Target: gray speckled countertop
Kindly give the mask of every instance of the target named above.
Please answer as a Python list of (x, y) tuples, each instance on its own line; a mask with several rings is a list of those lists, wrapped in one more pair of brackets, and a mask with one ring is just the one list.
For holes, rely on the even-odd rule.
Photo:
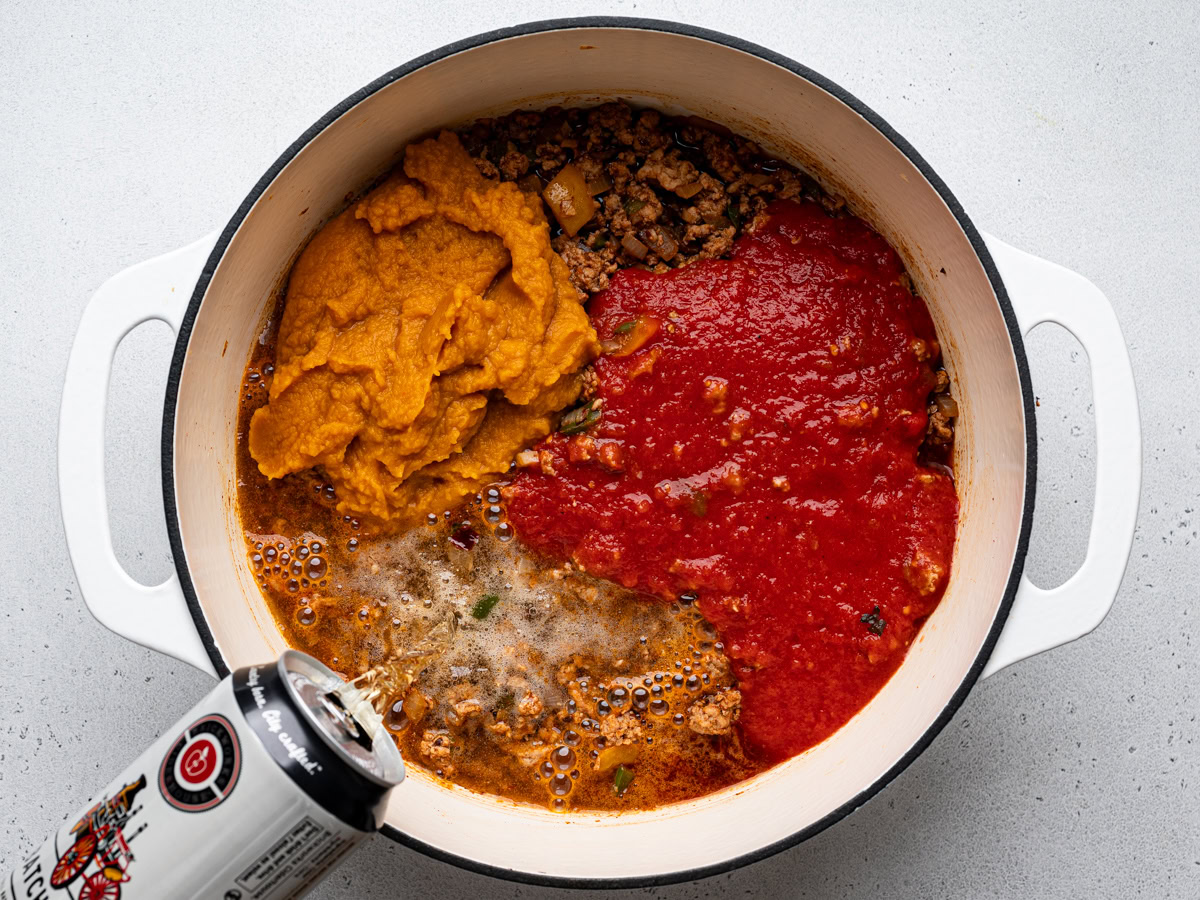
[[(211, 681), (194, 670), (110, 635), (84, 609), (66, 553), (56, 499), (56, 416), (66, 356), (83, 304), (108, 274), (183, 244), (223, 223), (277, 154), (330, 106), (386, 70), (446, 42), (513, 22), (603, 12), (683, 20), (730, 32), (785, 53), (839, 82), (888, 119), (934, 165), (980, 227), (1091, 277), (1112, 299), (1132, 350), (1145, 431), (1145, 485), (1132, 560), (1115, 607), (1096, 633), (983, 681), (925, 754), (863, 809), (806, 843), (730, 875), (639, 893), (679, 899), (715, 896), (964, 898), (983, 897), (1195, 898), (1200, 895), (1200, 732), (1197, 683), (1200, 562), (1200, 350), (1200, 246), (1196, 226), (1200, 197), (1200, 7), (1193, 3), (1099, 4), (1088, 2), (962, 4), (946, 0), (829, 6), (712, 2), (547, 3), (355, 4), (279, 4), (256, 13), (239, 3), (130, 5), (108, 0), (78, 6), (9, 0), (0, 21), (0, 200), (0, 359), (5, 387), (0, 420), (0, 866), (3, 872), (205, 692)], [(1043, 327), (1028, 342), (1040, 408), (1038, 506), (1028, 570), (1040, 585), (1062, 582), (1083, 558), (1095, 457), (1086, 357), (1065, 331)], [(160, 323), (134, 331), (119, 351), (109, 423), (108, 482), (119, 554), (140, 580), (161, 581), (171, 567), (160, 503), (157, 436), (171, 338)], [(319, 897), (548, 897), (556, 891), (489, 881), (375, 837), (314, 894)]]

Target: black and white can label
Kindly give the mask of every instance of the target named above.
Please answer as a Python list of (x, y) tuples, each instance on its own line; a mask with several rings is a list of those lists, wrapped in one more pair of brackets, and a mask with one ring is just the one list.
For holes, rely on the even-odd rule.
[[(373, 794), (355, 803), (353, 785), (364, 777), (321, 736), (319, 724), (283, 686), (289, 673), (283, 663), (241, 670), (221, 683), (45, 843), (20, 861), (0, 885), (0, 900), (151, 900), (198, 898), (233, 900), (279, 900), (301, 896), (373, 830), (390, 785), (375, 785)], [(323, 800), (323, 793), (337, 798), (338, 806)]]

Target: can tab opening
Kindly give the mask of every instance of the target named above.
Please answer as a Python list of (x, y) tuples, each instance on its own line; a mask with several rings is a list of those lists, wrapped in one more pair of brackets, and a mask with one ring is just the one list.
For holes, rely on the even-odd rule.
[(368, 751), (372, 751), (373, 743), (371, 735), (360, 724), (345, 706), (341, 698), (336, 692), (330, 691), (320, 695), (320, 700), (323, 710), (334, 722), (338, 723), (353, 740)]

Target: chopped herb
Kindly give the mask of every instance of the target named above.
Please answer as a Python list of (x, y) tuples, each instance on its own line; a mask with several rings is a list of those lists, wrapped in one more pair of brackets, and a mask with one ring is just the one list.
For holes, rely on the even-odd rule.
[(646, 205), (645, 201), (639, 199), (629, 198), (624, 204), (624, 210), (628, 216), (632, 216)]
[(709, 496), (705, 493), (702, 492), (694, 494), (691, 505), (691, 511), (698, 517), (703, 518), (707, 515)]
[(515, 702), (515, 697), (514, 693), (510, 691), (506, 691), (498, 697), (495, 707), (495, 711), (504, 711), (512, 708)]
[(868, 631), (877, 636), (881, 636), (886, 628), (886, 621), (880, 616), (880, 607), (876, 604), (872, 612), (861, 616), (860, 621), (868, 625)]
[(740, 213), (736, 205), (732, 201), (727, 205), (726, 214), (732, 224), (735, 228), (740, 227)]
[(488, 594), (475, 603), (471, 610), (471, 615), (478, 620), (484, 619), (500, 601), (499, 595), (493, 594)]
[(619, 797), (623, 795), (632, 783), (634, 779), (634, 772), (623, 765), (619, 765), (614, 773), (613, 786), (615, 794)]
[(564, 435), (571, 435), (584, 432), (602, 419), (602, 411), (598, 401), (592, 401), (566, 413), (562, 418), (558, 431)]
[(600, 250), (608, 243), (609, 237), (608, 232), (600, 232), (594, 237), (590, 246), (592, 250)]
[(638, 323), (638, 319), (630, 320), (619, 325), (614, 329), (614, 333), (619, 334), (626, 334), (633, 330), (633, 329)]

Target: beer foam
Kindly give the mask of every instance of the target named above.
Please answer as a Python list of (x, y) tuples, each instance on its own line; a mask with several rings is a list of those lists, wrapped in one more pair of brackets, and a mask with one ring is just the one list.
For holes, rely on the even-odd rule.
[(614, 584), (593, 579), (568, 566), (554, 568), (530, 556), (516, 541), (503, 542), (484, 526), (479, 529), (479, 540), (473, 550), (462, 550), (448, 541), (445, 526), (418, 528), (392, 538), (372, 541), (344, 574), (344, 585), (382, 606), (380, 621), (390, 616), (392, 653), (402, 653), (405, 645), (449, 614), (458, 622), (451, 644), (421, 672), (417, 686), (439, 700), (475, 698), (486, 708), (507, 707), (531, 691), (548, 704), (566, 702), (566, 693), (556, 677), (558, 668), (577, 654), (614, 661), (633, 658), (640, 646), (686, 643), (693, 623), (670, 604), (650, 601)]
[(333, 690), (347, 711), (372, 740), (378, 740), (384, 732), (383, 716), (376, 709), (374, 703), (375, 698), (369, 690), (361, 687), (355, 682), (346, 682)]

